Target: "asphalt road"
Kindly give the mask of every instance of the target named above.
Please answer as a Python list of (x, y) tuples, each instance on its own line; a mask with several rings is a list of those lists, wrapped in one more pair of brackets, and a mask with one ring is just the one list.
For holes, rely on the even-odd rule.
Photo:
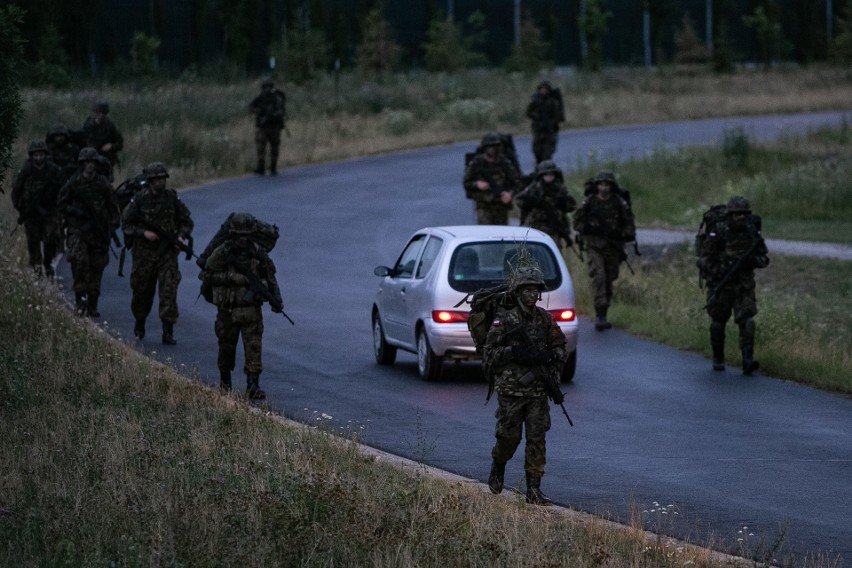
[[(751, 553), (785, 535), (781, 554), (827, 552), (852, 557), (852, 400), (765, 376), (743, 377), (735, 367), (716, 374), (707, 359), (637, 338), (617, 329), (596, 334), (587, 320), (581, 323), (577, 377), (567, 389), (567, 406), (576, 426), (570, 429), (560, 412), (554, 412), (543, 490), (558, 503), (626, 522), (635, 507), (647, 520), (647, 528), (739, 553), (738, 537)], [(442, 383), (428, 384), (418, 380), (413, 355), (401, 354), (394, 368), (377, 367), (371, 351), (370, 306), (379, 280), (371, 274), (376, 265), (393, 263), (408, 235), (422, 226), (473, 223), (473, 212), (460, 187), (464, 154), (475, 142), (290, 169), (273, 178), (249, 176), (205, 185), (182, 193), (196, 223), (196, 249), (201, 250), (230, 211), (249, 211), (281, 228), (281, 240), (272, 255), (277, 266), (286, 309), (296, 326), (265, 309), (264, 372), (260, 378), (270, 406), (299, 421), (322, 424), (349, 437), (356, 432), (363, 443), (468, 477), (485, 480), (490, 463), (495, 403), (484, 406), (485, 388), (476, 365), (458, 365)], [(755, 140), (841, 120), (840, 112), (790, 117), (758, 117), (564, 131), (555, 158), (562, 167), (572, 167), (593, 155), (618, 159), (639, 156), (660, 146), (718, 144), (725, 129), (741, 125)], [(161, 346), (156, 315), (149, 320), (147, 339), (137, 346), (188, 373), (196, 364), (203, 382), (217, 384), (214, 307), (198, 299), (197, 266), (182, 260), (181, 317), (176, 327), (177, 347)], [(105, 275), (101, 311), (112, 332), (132, 338), (129, 280), (117, 278), (114, 260)], [(522, 449), (507, 467), (507, 483), (522, 483)], [(532, 169), (528, 137), (516, 140), (524, 170)], [(240, 357), (234, 383), (242, 386)], [(70, 278), (64, 261), (61, 273)]]

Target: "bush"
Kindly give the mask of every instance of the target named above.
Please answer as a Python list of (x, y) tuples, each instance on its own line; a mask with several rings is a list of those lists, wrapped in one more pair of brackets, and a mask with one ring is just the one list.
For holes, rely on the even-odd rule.
[(132, 64), (132, 69), (135, 74), (148, 75), (152, 74), (157, 68), (157, 53), (162, 41), (158, 38), (149, 36), (143, 32), (136, 32), (131, 41), (131, 48), (130, 52)]
[(413, 113), (406, 110), (387, 110), (384, 112), (385, 124), (387, 131), (394, 135), (398, 136), (408, 134), (414, 128), (416, 121)]
[(483, 129), (492, 126), (494, 122), (494, 111), (496, 107), (494, 102), (487, 99), (476, 98), (454, 101), (447, 105), (446, 109), (449, 116), (457, 125), (465, 129), (472, 130)]
[(19, 31), (23, 21), (23, 11), (14, 5), (0, 8), (0, 76), (4, 77), (0, 83), (0, 138), (0, 189), (4, 175), (11, 165), (11, 149), (16, 137), (21, 113), (21, 100), (18, 83), (19, 71), (17, 64), (22, 55), (22, 39)]
[(723, 137), (723, 154), (726, 160), (729, 165), (738, 169), (743, 169), (747, 165), (751, 148), (751, 144), (747, 133), (740, 127), (725, 130)]

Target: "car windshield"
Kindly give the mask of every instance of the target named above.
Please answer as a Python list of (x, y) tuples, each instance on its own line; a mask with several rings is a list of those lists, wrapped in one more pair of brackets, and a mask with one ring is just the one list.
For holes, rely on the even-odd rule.
[[(467, 293), (494, 286), (504, 283), (509, 270), (509, 265), (515, 263), (520, 244), (512, 241), (487, 241), (483, 242), (466, 243), (456, 248), (451, 259), (448, 278), (450, 286), (456, 290)], [(527, 242), (522, 245), (532, 257), (536, 259), (543, 273), (547, 292), (557, 288), (562, 284), (562, 276), (555, 258), (549, 247), (542, 243)]]

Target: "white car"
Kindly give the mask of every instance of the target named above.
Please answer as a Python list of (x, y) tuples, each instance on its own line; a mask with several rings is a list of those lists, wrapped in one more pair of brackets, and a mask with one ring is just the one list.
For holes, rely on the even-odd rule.
[(382, 278), (372, 308), (374, 356), (380, 365), (394, 364), (398, 348), (416, 353), (419, 375), (428, 381), (440, 379), (445, 360), (474, 360), (479, 359), (467, 325), (470, 307), (467, 303), (458, 304), (467, 294), (505, 283), (507, 263), (522, 245), (538, 261), (544, 276), (546, 287), (539, 305), (553, 314), (566, 339), (570, 356), (562, 372), (562, 382), (572, 381), (576, 368), (578, 325), (575, 309), (573, 285), (568, 269), (556, 244), (546, 233), (525, 227), (486, 225), (425, 227), (412, 235), (392, 267), (378, 266), (373, 273)]

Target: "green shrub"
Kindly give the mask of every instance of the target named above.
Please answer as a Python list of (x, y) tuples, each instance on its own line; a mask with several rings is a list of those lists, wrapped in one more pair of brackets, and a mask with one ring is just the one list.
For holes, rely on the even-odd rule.
[(416, 123), (415, 117), (412, 112), (405, 110), (384, 110), (385, 127), (389, 133), (398, 136), (409, 133), (414, 127)]
[(482, 129), (493, 126), (494, 120), (495, 103), (487, 99), (476, 98), (453, 101), (447, 105), (446, 110), (451, 120), (458, 126), (465, 129)]

